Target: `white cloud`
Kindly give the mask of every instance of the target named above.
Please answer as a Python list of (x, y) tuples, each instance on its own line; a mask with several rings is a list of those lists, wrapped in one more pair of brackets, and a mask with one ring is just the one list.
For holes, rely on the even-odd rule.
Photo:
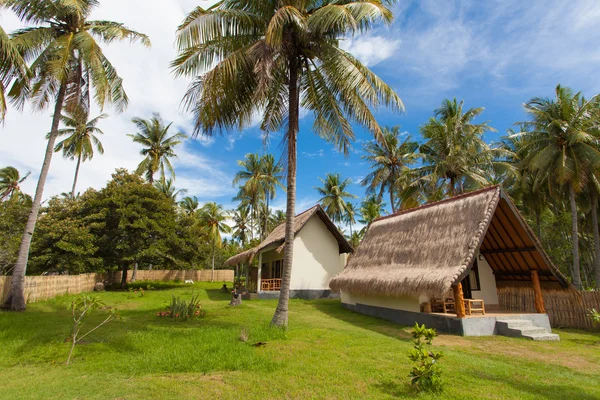
[(317, 151), (312, 153), (308, 152), (302, 152), (302, 156), (308, 158), (322, 157), (326, 154), (325, 153), (324, 149), (320, 149)]
[(388, 38), (381, 36), (357, 36), (359, 37), (350, 38), (341, 42), (341, 47), (357, 58), (365, 65), (371, 67), (391, 57), (399, 46), (400, 44), (400, 40), (391, 40)]

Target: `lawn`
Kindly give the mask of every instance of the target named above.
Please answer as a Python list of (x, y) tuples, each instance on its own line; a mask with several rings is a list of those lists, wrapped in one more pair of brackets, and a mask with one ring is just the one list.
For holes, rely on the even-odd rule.
[[(24, 314), (0, 312), (0, 397), (8, 399), (149, 399), (193, 399), (202, 398), (235, 399), (317, 398), (330, 399), (370, 398), (521, 399), (600, 399), (600, 335), (577, 331), (559, 330), (561, 343), (533, 342), (502, 337), (470, 338), (442, 335), (434, 342), (446, 355), (441, 361), (446, 391), (440, 396), (414, 396), (407, 385), (407, 375), (410, 368), (407, 353), (411, 347), (410, 329), (347, 311), (335, 300), (307, 301), (291, 300), (289, 329), (285, 332), (268, 326), (277, 301), (247, 301), (237, 308), (228, 307), (230, 295), (219, 292), (220, 284), (197, 283), (193, 286), (146, 292), (144, 297), (128, 292), (110, 292), (99, 294), (105, 303), (121, 310), (123, 320), (113, 322), (90, 336), (88, 341), (77, 348), (70, 366), (64, 365), (70, 344), (65, 342), (70, 328), (70, 315), (66, 308), (69, 296), (31, 305)], [(176, 322), (156, 316), (156, 312), (163, 310), (173, 294), (189, 298), (193, 293), (200, 295), (207, 317), (188, 322)], [(239, 340), (242, 330), (248, 331), (249, 339), (246, 343)], [(266, 346), (254, 347), (255, 342), (265, 342)]]

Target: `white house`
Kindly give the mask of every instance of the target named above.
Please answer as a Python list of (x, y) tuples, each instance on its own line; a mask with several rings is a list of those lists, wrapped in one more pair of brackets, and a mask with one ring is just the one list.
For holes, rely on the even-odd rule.
[[(353, 251), (352, 247), (319, 205), (317, 205), (296, 216), (294, 224), (295, 232), (293, 255), (292, 273), (290, 283), (290, 297), (310, 299), (319, 298), (325, 298), (333, 296), (329, 288), (329, 282), (331, 278), (342, 271), (345, 265), (348, 254)], [(271, 298), (278, 297), (282, 279), (284, 250), (285, 222), (274, 229), (263, 242), (254, 248), (239, 254), (226, 261), (228, 265), (237, 267), (243, 264), (247, 272), (249, 269), (247, 287), (249, 291), (258, 293), (258, 298)]]

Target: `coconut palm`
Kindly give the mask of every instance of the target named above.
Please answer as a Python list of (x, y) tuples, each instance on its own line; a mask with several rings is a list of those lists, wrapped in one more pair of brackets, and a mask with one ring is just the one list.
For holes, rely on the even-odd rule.
[(234, 187), (243, 181), (243, 185), (240, 188), (238, 195), (234, 199), (250, 207), (251, 231), (254, 232), (252, 224), (258, 220), (258, 213), (259, 205), (265, 194), (264, 188), (264, 183), (262, 179), (263, 169), (261, 162), (261, 157), (257, 153), (252, 153), (246, 155), (244, 160), (238, 160), (237, 163), (241, 169), (235, 175), (232, 183)]
[(21, 177), (19, 172), (15, 167), (9, 166), (4, 168), (0, 169), (0, 201), (3, 201), (7, 199), (17, 199), (23, 196), (20, 188), (20, 184), (24, 182), (30, 174), (30, 172)]
[(179, 202), (180, 206), (184, 211), (187, 215), (193, 215), (198, 210), (199, 206), (198, 198), (195, 196), (191, 197), (187, 196), (189, 197), (185, 197)]
[(392, 128), (384, 128), (383, 133), (384, 143), (372, 141), (367, 143), (364, 147), (366, 154), (363, 158), (370, 164), (371, 172), (362, 180), (361, 184), (367, 187), (367, 194), (377, 193), (379, 199), (382, 199), (384, 193), (389, 191), (390, 201), (392, 212), (396, 211), (395, 193), (397, 189), (396, 186), (402, 173), (407, 171), (410, 166), (415, 163), (418, 158), (416, 152), (418, 148), (418, 143), (414, 141), (408, 135), (403, 141), (401, 137), (400, 127), (397, 126)]
[(208, 202), (200, 209), (199, 214), (201, 224), (206, 227), (212, 250), (212, 267), (211, 282), (214, 282), (215, 258), (215, 254), (216, 248), (221, 248), (222, 244), (221, 233), (230, 233), (231, 229), (225, 222), (227, 215), (222, 206), (214, 202)]
[(131, 119), (139, 131), (135, 134), (128, 134), (134, 142), (142, 145), (141, 155), (145, 157), (140, 163), (136, 172), (140, 174), (144, 174), (149, 183), (154, 183), (154, 175), (160, 171), (161, 181), (166, 179), (165, 168), (170, 173), (171, 177), (175, 178), (175, 172), (169, 158), (176, 158), (175, 148), (187, 137), (184, 133), (177, 133), (173, 135), (169, 135), (169, 130), (172, 126), (172, 122), (166, 125), (158, 113), (154, 113), (151, 119), (143, 119), (138, 117)]
[(249, 207), (241, 205), (234, 211), (232, 217), (235, 224), (233, 228), (233, 233), (232, 237), (239, 240), (244, 248), (248, 240), (249, 220)]
[(354, 57), (339, 47), (339, 40), (366, 30), (379, 21), (391, 23), (393, 17), (387, 0), (340, 1), (336, 0), (293, 0), (284, 2), (273, 0), (224, 0), (207, 9), (198, 7), (187, 15), (177, 32), (178, 57), (173, 63), (176, 74), (195, 78), (184, 98), (184, 105), (195, 115), (195, 134), (202, 132), (206, 135), (248, 127), (258, 111), (262, 114), (261, 128), (266, 135), (285, 129), (284, 139), (287, 149), (287, 195), (285, 244), (282, 281), (278, 305), (271, 323), (278, 326), (286, 326), (293, 251), (296, 180), (297, 140), (300, 107), (315, 114), (313, 131), (347, 154), (354, 136), (351, 121), (364, 126), (380, 140), (383, 133), (370, 109), (383, 105), (401, 111), (404, 105), (394, 91)]
[(269, 208), (269, 202), (275, 199), (277, 188), (285, 189), (282, 183), (284, 177), (282, 173), (284, 168), (280, 162), (275, 162), (275, 157), (271, 154), (267, 154), (261, 157), (260, 162), (261, 175), (260, 176), (260, 183), (263, 189), (266, 206), (263, 230), (263, 239), (267, 235), (269, 230), (268, 225), (271, 212)]
[(12, 80), (16, 78), (23, 79), (27, 79), (28, 69), (21, 55), (18, 50), (14, 45), (9, 36), (0, 25), (0, 121), (4, 120), (7, 107), (6, 89), (10, 84)]
[(67, 128), (58, 130), (58, 136), (68, 136), (56, 145), (54, 151), (56, 152), (63, 151), (63, 157), (73, 160), (77, 160), (74, 179), (71, 193), (74, 198), (81, 163), (92, 159), (94, 155), (94, 147), (99, 154), (104, 154), (104, 149), (100, 141), (97, 136), (104, 133), (97, 126), (100, 120), (106, 118), (108, 114), (102, 114), (88, 121), (89, 111), (85, 108), (81, 106), (77, 106), (61, 116), (61, 121)]
[(174, 185), (174, 180), (171, 178), (165, 180), (161, 179), (160, 181), (154, 182), (154, 187), (163, 193), (168, 197), (175, 201), (178, 195), (187, 193), (187, 189), (177, 189)]
[(567, 190), (572, 220), (572, 243), (573, 265), (572, 270), (574, 286), (580, 289), (582, 285), (580, 271), (577, 196), (590, 182), (590, 174), (600, 168), (600, 153), (597, 140), (594, 135), (596, 126), (594, 118), (598, 105), (597, 96), (587, 101), (581, 93), (574, 93), (571, 89), (557, 85), (554, 98), (532, 98), (524, 107), (531, 120), (521, 124), (524, 130), (514, 135), (523, 141), (522, 148), (526, 155), (522, 162), (526, 169), (537, 173), (534, 188), (546, 183), (552, 193), (555, 186), (560, 190)]
[(276, 211), (272, 214), (271, 225), (271, 230), (280, 225), (286, 221), (286, 215), (285, 211), (281, 210), (274, 210)]
[(358, 212), (357, 206), (354, 202), (347, 201), (345, 207), (345, 213), (343, 217), (344, 222), (348, 223), (350, 236), (351, 238), (353, 235), (353, 226), (356, 222), (356, 216)]
[(504, 148), (498, 147), (492, 147), (483, 140), (483, 133), (496, 131), (485, 122), (478, 124), (471, 122), (483, 112), (484, 108), (473, 108), (463, 111), (464, 101), (459, 102), (455, 99), (451, 100), (446, 99), (442, 103), (441, 107), (435, 111), (435, 118), (431, 118), (420, 130), (422, 135), (426, 141), (418, 148), (424, 165), (415, 169), (415, 173), (418, 178), (413, 182), (413, 186), (434, 187), (439, 180), (445, 183), (447, 195), (452, 196), (464, 192), (466, 188), (474, 188), (481, 187), (491, 184), (487, 179), (487, 171), (494, 170), (501, 174), (511, 172), (513, 167), (510, 163), (503, 160), (511, 154)]
[(104, 54), (99, 42), (108, 43), (118, 40), (141, 41), (145, 46), (150, 44), (148, 37), (129, 29), (119, 23), (108, 21), (92, 21), (88, 19), (93, 9), (100, 4), (95, 0), (48, 1), (44, 0), (2, 0), (0, 7), (12, 10), (28, 27), (18, 30), (12, 34), (11, 42), (19, 51), (25, 62), (30, 63), (29, 72), (26, 76), (15, 75), (9, 94), (16, 106), (21, 109), (27, 100), (31, 100), (34, 109), (45, 109), (53, 100), (54, 108), (52, 123), (44, 160), (38, 182), (13, 274), (10, 293), (4, 306), (13, 310), (25, 310), (23, 285), (30, 245), (37, 219), (62, 114), (63, 106), (69, 109), (79, 104), (86, 103), (90, 90), (94, 89), (94, 99), (101, 109), (107, 104), (113, 104), (119, 112), (127, 106), (128, 99), (116, 70)]
[(347, 211), (347, 200), (358, 197), (347, 191), (348, 186), (352, 183), (350, 179), (342, 180), (340, 173), (328, 173), (325, 179), (319, 178), (323, 185), (323, 187), (316, 187), (317, 192), (322, 196), (319, 202), (329, 216), (333, 221), (338, 223), (342, 222)]
[(362, 223), (368, 225), (364, 228), (368, 228), (374, 220), (382, 216), (385, 210), (386, 204), (374, 194), (372, 194), (365, 198), (361, 203), (360, 212), (362, 218), (358, 221)]

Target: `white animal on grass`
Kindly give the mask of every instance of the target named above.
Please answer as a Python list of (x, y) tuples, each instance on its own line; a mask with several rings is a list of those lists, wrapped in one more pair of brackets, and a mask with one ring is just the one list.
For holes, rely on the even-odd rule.
[(185, 284), (189, 284), (193, 285), (194, 283), (194, 281), (192, 280), (185, 280)]

